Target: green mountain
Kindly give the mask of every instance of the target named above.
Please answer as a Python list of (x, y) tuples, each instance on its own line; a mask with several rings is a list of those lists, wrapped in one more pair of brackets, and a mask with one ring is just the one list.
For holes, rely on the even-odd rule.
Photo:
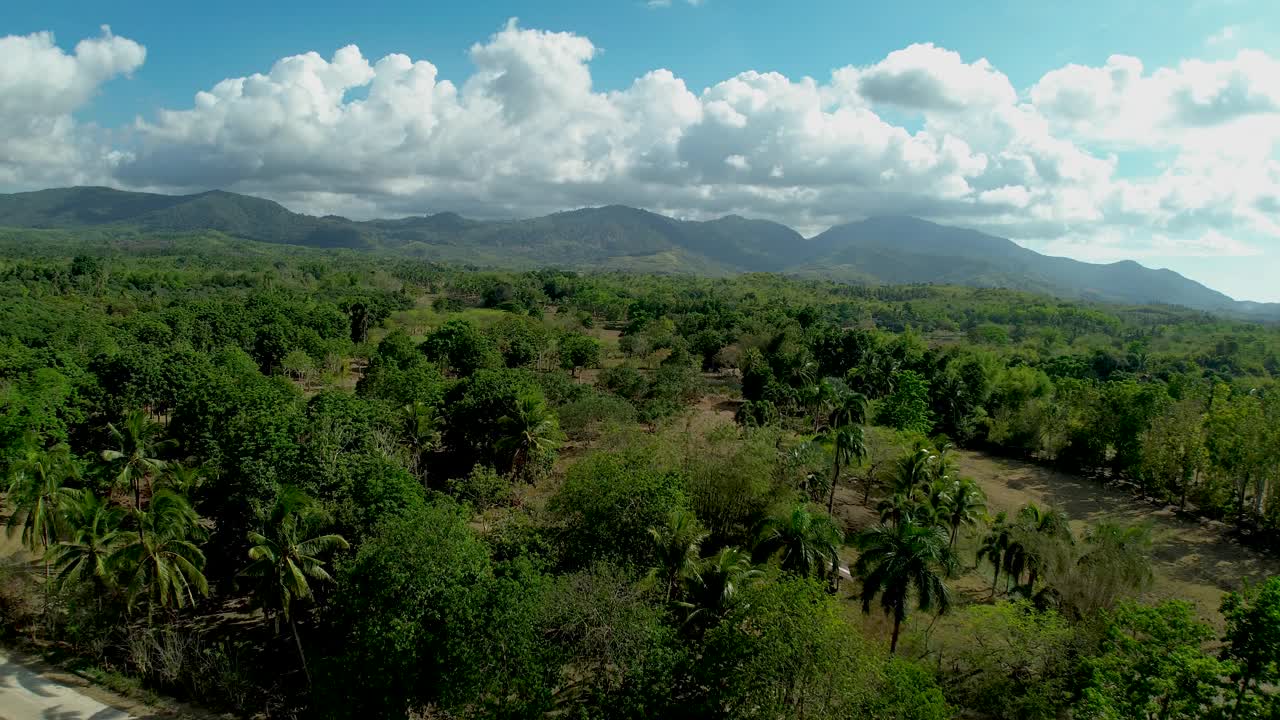
[(1280, 304), (1240, 302), (1171, 271), (1149, 269), (1131, 261), (1096, 264), (1042, 255), (1003, 238), (908, 217), (877, 217), (834, 227), (809, 240), (782, 224), (733, 216), (707, 221), (684, 221), (619, 205), (568, 211), (531, 219), (481, 222), (450, 213), (388, 220), (355, 221), (335, 216), (317, 217), (295, 213), (270, 200), (220, 191), (178, 196), (120, 191), (101, 187), (75, 187), (0, 196), (0, 227), (70, 229), (92, 227), (147, 232), (188, 232), (213, 230), (249, 240), (316, 247), (378, 250), (416, 257), (512, 267), (554, 266), (719, 275), (762, 270), (872, 284), (932, 283), (1015, 288), (1071, 298), (1113, 302), (1169, 304), (1248, 318), (1280, 320)]

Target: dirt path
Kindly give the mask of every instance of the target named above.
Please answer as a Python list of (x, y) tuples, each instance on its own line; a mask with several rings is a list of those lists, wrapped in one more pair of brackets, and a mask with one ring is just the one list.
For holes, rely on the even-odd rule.
[(968, 451), (954, 451), (960, 472), (975, 479), (987, 494), (989, 513), (994, 514), (1002, 510), (1012, 513), (1030, 501), (1064, 511), (1072, 518), (1073, 528), (1080, 532), (1089, 524), (1104, 520), (1124, 522), (1153, 522), (1156, 580), (1146, 599), (1180, 598), (1194, 602), (1204, 618), (1219, 622), (1218, 608), (1223, 592), (1239, 589), (1246, 580), (1255, 582), (1280, 572), (1280, 560), (1243, 546), (1229, 537), (1219, 523), (1201, 523), (1176, 516), (1172, 508), (1162, 508), (1142, 503), (1123, 491), (1103, 486), (1096, 482), (1029, 463)]
[(87, 685), (83, 680), (49, 670), (26, 660), (11, 651), (0, 650), (0, 720), (129, 720), (137, 718), (160, 718), (157, 714), (128, 701)]

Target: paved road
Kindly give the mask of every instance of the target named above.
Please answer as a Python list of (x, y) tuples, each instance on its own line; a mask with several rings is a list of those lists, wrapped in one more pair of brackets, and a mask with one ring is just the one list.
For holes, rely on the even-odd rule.
[(0, 720), (129, 720), (134, 717), (123, 711), (112, 708), (82, 694), (73, 688), (45, 677), (14, 661), (11, 655), (0, 649)]

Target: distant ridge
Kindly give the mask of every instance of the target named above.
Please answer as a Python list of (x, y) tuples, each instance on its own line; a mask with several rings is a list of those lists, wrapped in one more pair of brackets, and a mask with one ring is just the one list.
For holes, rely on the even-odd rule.
[(881, 216), (841, 225), (808, 239), (782, 224), (732, 215), (709, 221), (685, 221), (622, 205), (571, 210), (526, 220), (476, 221), (450, 212), (388, 220), (356, 221), (338, 216), (317, 217), (295, 213), (270, 200), (222, 191), (177, 196), (123, 191), (102, 187), (76, 187), (0, 195), (0, 227), (70, 229), (96, 227), (147, 232), (187, 232), (212, 230), (250, 240), (318, 247), (389, 251), (419, 257), (513, 267), (547, 266), (721, 275), (742, 272), (777, 272), (868, 283), (932, 283), (1022, 289), (1066, 298), (1140, 304), (1165, 304), (1253, 319), (1280, 320), (1280, 304), (1240, 302), (1171, 271), (1149, 269), (1132, 261), (1098, 264), (1042, 255), (1003, 238), (910, 217)]

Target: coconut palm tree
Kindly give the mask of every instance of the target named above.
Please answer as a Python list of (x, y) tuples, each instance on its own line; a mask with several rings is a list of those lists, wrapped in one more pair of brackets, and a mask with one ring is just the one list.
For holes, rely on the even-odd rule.
[(878, 502), (876, 508), (879, 515), (879, 519), (882, 524), (894, 526), (907, 522), (911, 522), (921, 509), (920, 504), (907, 495), (900, 493), (896, 493)]
[(923, 612), (936, 609), (939, 614), (947, 612), (951, 603), (950, 591), (943, 579), (951, 571), (953, 560), (947, 545), (947, 536), (943, 528), (920, 526), (908, 521), (894, 526), (880, 525), (861, 534), (857, 539), (861, 552), (854, 571), (862, 581), (861, 600), (863, 612), (868, 613), (877, 596), (886, 615), (892, 616), (894, 623), (890, 648), (891, 655), (896, 653), (901, 624), (907, 617), (913, 592), (915, 607)]
[(76, 491), (65, 486), (66, 481), (74, 479), (78, 473), (68, 448), (64, 444), (47, 451), (29, 448), (24, 456), (12, 465), (6, 497), (13, 510), (8, 520), (7, 530), (11, 537), (21, 527), (21, 541), (29, 550), (45, 553), (56, 540), (62, 525), (62, 508), (76, 496)]
[(953, 550), (957, 541), (959, 529), (963, 526), (975, 526), (980, 518), (984, 516), (986, 511), (985, 496), (980, 487), (972, 480), (968, 478), (961, 478), (953, 483), (949, 496), (949, 504), (946, 509), (946, 518), (950, 531), (949, 547)]
[(690, 571), (682, 575), (684, 600), (676, 603), (686, 610), (685, 626), (696, 628), (722, 616), (736, 601), (738, 592), (764, 576), (764, 572), (753, 566), (747, 554), (736, 548), (725, 548), (715, 555), (696, 562)]
[(1051, 549), (1055, 543), (1074, 544), (1067, 515), (1061, 511), (1042, 509), (1033, 502), (1020, 509), (1011, 534), (1011, 539), (1005, 555), (1006, 574), (1015, 585), (1019, 584), (1024, 571), (1028, 573), (1027, 594), (1031, 596), (1039, 576), (1045, 571)]
[(136, 537), (112, 553), (107, 563), (120, 573), (130, 609), (143, 599), (147, 600), (149, 613), (155, 608), (182, 608), (194, 603), (196, 594), (207, 595), (210, 589), (203, 573), (205, 558), (197, 543), (205, 534), (197, 514), (185, 497), (168, 488), (159, 488), (146, 509), (134, 511), (138, 532)]
[(701, 545), (708, 535), (692, 512), (682, 508), (671, 510), (665, 525), (650, 528), (649, 533), (653, 539), (657, 565), (653, 571), (654, 578), (661, 580), (665, 588), (666, 601), (670, 601), (682, 578), (696, 569), (700, 556)]
[(308, 685), (311, 680), (292, 608), (295, 604), (313, 597), (310, 580), (332, 581), (321, 557), (329, 552), (349, 548), (347, 541), (338, 534), (316, 534), (317, 527), (328, 521), (327, 517), (309, 497), (295, 487), (282, 488), (270, 513), (264, 519), (262, 532), (248, 532), (251, 547), (248, 552), (251, 563), (241, 572), (242, 576), (255, 579), (257, 583), (254, 595), (256, 602), (275, 618), (277, 626), (281, 617), (289, 624)]
[(833, 469), (829, 492), (827, 511), (829, 515), (834, 513), (834, 497), (839, 478), (842, 464), (846, 466), (862, 460), (867, 455), (867, 450), (863, 428), (856, 425), (845, 425), (834, 429), (820, 437), (820, 441), (831, 449), (833, 457)]
[(20, 527), (22, 544), (35, 553), (38, 548), (44, 560), (44, 585), (46, 610), (49, 602), (50, 580), (50, 567), (49, 552), (64, 525), (62, 514), (68, 504), (76, 498), (77, 491), (64, 485), (65, 481), (77, 477), (76, 467), (66, 446), (60, 445), (48, 451), (37, 450), (32, 442), (19, 462), (13, 463), (6, 498), (13, 509), (7, 523), (7, 532), (11, 537)]
[(767, 518), (762, 525), (753, 553), (755, 562), (763, 562), (778, 556), (782, 570), (805, 576), (836, 574), (839, 569), (838, 549), (843, 542), (843, 534), (829, 515), (811, 513), (804, 505), (798, 505), (790, 510), (784, 510)]
[(495, 448), (511, 458), (511, 472), (517, 477), (524, 477), (525, 470), (529, 463), (538, 459), (558, 447), (562, 437), (557, 418), (549, 409), (541, 397), (530, 394), (518, 396), (513, 412), (499, 419), (498, 426), (501, 435)]
[(846, 385), (836, 399), (834, 408), (830, 417), (830, 426), (837, 427), (849, 425), (864, 425), (867, 419), (868, 399), (864, 394), (848, 389)]
[(1008, 523), (1007, 514), (1002, 510), (996, 517), (988, 533), (984, 538), (976, 556), (978, 564), (985, 559), (993, 565), (994, 572), (991, 596), (994, 597), (997, 588), (999, 575), (1005, 563), (1005, 557), (1011, 542), (1011, 528)]
[(411, 468), (416, 472), (422, 462), (424, 454), (438, 446), (441, 440), (440, 419), (435, 407), (418, 399), (401, 407), (400, 416), (402, 424), (403, 440), (410, 452)]
[(894, 481), (894, 488), (896, 492), (909, 496), (913, 495), (920, 489), (926, 487), (934, 478), (934, 464), (937, 457), (926, 447), (921, 446), (901, 458), (898, 462), (897, 472)]
[(99, 596), (115, 585), (115, 576), (110, 562), (111, 556), (127, 543), (132, 534), (122, 528), (123, 510), (106, 502), (94, 493), (84, 490), (66, 504), (65, 515), (68, 531), (67, 538), (49, 549), (52, 565), (58, 572), (57, 581), (60, 586), (70, 581), (92, 583), (98, 591)]
[(151, 421), (142, 409), (127, 411), (120, 425), (108, 423), (107, 428), (117, 448), (101, 451), (102, 460), (119, 466), (116, 478), (117, 485), (132, 490), (135, 511), (141, 510), (143, 490), (149, 488), (152, 481), (166, 469), (167, 462), (159, 458), (164, 452), (176, 446), (176, 440), (162, 438), (163, 428), (160, 424)]

